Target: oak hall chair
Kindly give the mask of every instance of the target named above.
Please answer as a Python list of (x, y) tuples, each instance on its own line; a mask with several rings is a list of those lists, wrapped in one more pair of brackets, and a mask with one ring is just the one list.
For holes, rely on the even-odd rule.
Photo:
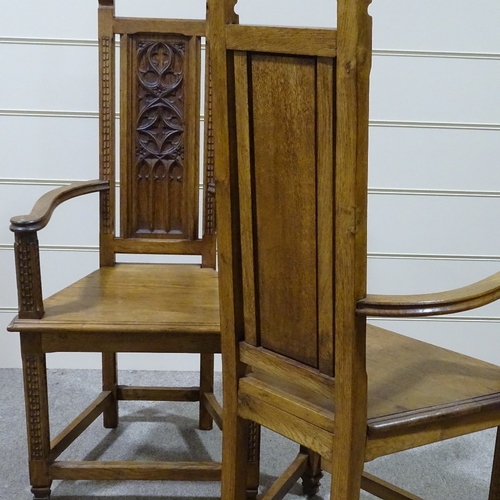
[[(9, 331), (20, 332), (25, 388), (30, 480), (35, 499), (48, 499), (53, 479), (219, 480), (221, 465), (213, 462), (109, 462), (57, 461), (58, 456), (102, 413), (107, 429), (118, 426), (118, 400), (199, 401), (199, 429), (212, 429), (213, 419), (220, 426), (221, 410), (213, 394), (213, 354), (220, 352), (220, 330), (215, 252), (215, 210), (210, 96), (206, 102), (204, 176), (204, 215), (202, 236), (198, 231), (200, 139), (201, 38), (205, 36), (205, 21), (115, 18), (113, 0), (99, 0), (100, 175), (98, 180), (75, 183), (49, 192), (38, 201), (29, 215), (12, 218), (10, 227), (14, 233), (19, 305), (19, 313), (9, 326)], [(43, 301), (37, 235), (48, 223), (54, 209), (65, 200), (95, 191), (100, 193), (100, 267), (96, 271)], [(87, 409), (50, 441), (46, 367), (46, 352), (101, 352), (103, 360), (103, 391)], [(201, 353), (199, 387), (126, 387), (117, 382), (116, 352)], [(116, 263), (115, 254), (168, 254), (201, 255), (202, 265), (146, 264)], [(119, 176), (115, 158), (115, 115), (120, 102), (120, 143)], [(115, 96), (115, 53), (120, 50), (120, 94)], [(120, 220), (119, 232), (115, 230), (115, 214)], [(85, 222), (83, 213), (81, 221), (74, 221), (75, 227)]]
[[(338, 0), (337, 30), (303, 29), (240, 25), (234, 13), (234, 0), (209, 1), (209, 36), (213, 74), (214, 131), (223, 368), (223, 443), (222, 500), (244, 499), (245, 441), (250, 425), (260, 424), (302, 445), (302, 451), (275, 484), (262, 496), (262, 500), (281, 499), (307, 468), (317, 471), (307, 492), (315, 493), (322, 469), (332, 474), (331, 500), (356, 500), (362, 488), (386, 500), (417, 500), (416, 496), (363, 472), (364, 463), (388, 454), (500, 425), (500, 367), (489, 364), (367, 324), (366, 317), (408, 317), (450, 313), (474, 308), (500, 298), (500, 273), (461, 290), (418, 296), (372, 296), (366, 294), (368, 94), (371, 59), (371, 20), (367, 12), (370, 0)], [(497, 444), (489, 500), (500, 499), (499, 448)]]

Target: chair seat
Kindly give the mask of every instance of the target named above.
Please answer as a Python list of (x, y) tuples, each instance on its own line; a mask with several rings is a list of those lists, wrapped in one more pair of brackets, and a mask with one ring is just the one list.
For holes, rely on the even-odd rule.
[[(471, 413), (480, 414), (486, 420), (488, 411), (498, 412), (500, 405), (500, 367), (368, 324), (367, 331), (368, 417), (368, 433), (373, 436), (382, 433), (396, 433), (400, 430), (422, 426)], [(257, 371), (240, 380), (240, 399), (248, 395), (252, 398), (257, 394), (267, 402), (275, 405), (280, 401), (282, 410), (293, 407), (293, 413), (321, 428), (333, 433), (334, 411), (333, 399), (299, 386), (290, 380), (278, 380), (270, 374)], [(309, 420), (313, 409), (314, 421)], [(496, 414), (495, 419), (500, 421), (500, 416)]]
[[(84, 337), (85, 351), (100, 350), (98, 346), (105, 336), (107, 343), (111, 334), (117, 345), (136, 338), (136, 345), (141, 343), (141, 333), (158, 334), (168, 333), (170, 338), (183, 343), (174, 352), (220, 352), (220, 333), (217, 274), (215, 270), (193, 265), (136, 264), (118, 264), (113, 267), (104, 267), (92, 273), (45, 300), (45, 316), (41, 319), (20, 319), (16, 317), (8, 327), (9, 331), (26, 332), (43, 332), (46, 343), (45, 352), (57, 350), (57, 345), (48, 345), (72, 336)], [(155, 343), (150, 336), (146, 341), (149, 345), (145, 352), (161, 351), (165, 346), (150, 350)], [(200, 351), (200, 337), (204, 337), (202, 347)], [(190, 351), (190, 338), (194, 342)], [(74, 350), (80, 350), (75, 344)]]
[[(383, 329), (369, 326), (367, 338), (367, 368), (369, 379), (368, 405), (369, 429), (371, 434), (387, 431), (395, 431), (398, 426), (411, 427), (430, 423), (434, 421), (464, 414), (471, 410), (475, 412), (484, 412), (489, 409), (500, 407), (500, 367), (483, 361)], [(470, 408), (473, 401), (474, 409)]]

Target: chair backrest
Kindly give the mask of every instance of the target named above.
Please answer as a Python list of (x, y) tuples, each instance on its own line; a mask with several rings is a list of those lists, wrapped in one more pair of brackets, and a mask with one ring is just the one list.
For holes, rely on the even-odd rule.
[[(209, 129), (211, 125), (210, 103), (206, 103), (203, 208), (204, 215), (202, 238), (199, 233), (200, 177), (200, 105), (202, 81), (201, 74), (201, 42), (206, 29), (205, 20), (176, 20), (115, 17), (114, 0), (99, 0), (100, 120), (100, 178), (110, 182), (110, 191), (101, 194), (101, 222), (100, 233), (101, 265), (114, 265), (116, 253), (133, 254), (177, 254), (202, 255), (202, 265), (215, 268), (215, 206), (213, 176), (213, 157)], [(115, 116), (118, 109), (120, 113), (119, 156), (119, 170), (116, 164)], [(119, 94), (115, 80), (115, 63), (119, 51)], [(115, 230), (115, 219), (119, 213), (119, 232)], [(118, 210), (116, 191), (119, 184)]]
[[(235, 0), (213, 1), (209, 5), (209, 35), (213, 81), (219, 260), (223, 348), (229, 363), (237, 361), (287, 377), (294, 373), (294, 381), (327, 393), (335, 376), (336, 399), (339, 379), (346, 383), (342, 396), (346, 405), (362, 404), (365, 396), (365, 320), (355, 316), (356, 301), (365, 296), (368, 120), (368, 80), (371, 63), (371, 20), (367, 11), (370, 0), (338, 0), (338, 29), (302, 29), (239, 25), (233, 10)], [(349, 385), (355, 379), (356, 390)]]

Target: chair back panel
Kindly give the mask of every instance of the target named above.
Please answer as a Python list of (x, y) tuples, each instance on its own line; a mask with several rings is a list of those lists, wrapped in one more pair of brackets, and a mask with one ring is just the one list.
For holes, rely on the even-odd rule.
[[(333, 98), (334, 58), (268, 53), (261, 51), (235, 51), (230, 54), (234, 59), (234, 119), (236, 123), (236, 141), (239, 145), (246, 144), (246, 148), (239, 147), (234, 167), (239, 178), (242, 271), (245, 285), (243, 295), (246, 342), (293, 359), (314, 368), (323, 368), (328, 375), (334, 370), (330, 347), (327, 363), (320, 362), (319, 345), (333, 345), (331, 254), (333, 250), (332, 222), (334, 154), (334, 121)], [(319, 318), (322, 308), (330, 312), (328, 318)], [(330, 258), (330, 266), (323, 264), (325, 250)]]
[(199, 123), (200, 38), (153, 34), (136, 34), (121, 36), (121, 163), (121, 238), (151, 238), (198, 239), (197, 214), (198, 209)]
[[(205, 199), (200, 200), (201, 117), (200, 113), (202, 80), (201, 70), (202, 62), (201, 38), (205, 36), (206, 22), (197, 20), (137, 19), (115, 17), (113, 0), (99, 0), (99, 11), (101, 143), (101, 178), (110, 182), (111, 190), (101, 196), (101, 265), (114, 265), (116, 253), (183, 254), (202, 255), (203, 266), (215, 267), (215, 240), (213, 172), (213, 155), (205, 155), (203, 195)], [(115, 163), (115, 113), (120, 110), (119, 169)], [(207, 130), (211, 125), (210, 109), (206, 109), (204, 141), (208, 140)], [(115, 63), (119, 51), (119, 90), (116, 94)], [(199, 230), (200, 206), (205, 212), (201, 234)], [(119, 215), (120, 232), (116, 235), (114, 224), (117, 211)], [(119, 198), (116, 191), (118, 170), (119, 174)]]

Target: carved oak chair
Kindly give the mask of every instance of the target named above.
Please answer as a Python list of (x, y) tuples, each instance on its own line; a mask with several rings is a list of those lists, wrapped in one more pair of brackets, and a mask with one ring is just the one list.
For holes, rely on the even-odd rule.
[[(102, 412), (106, 428), (118, 426), (118, 400), (199, 401), (199, 429), (212, 429), (213, 419), (220, 427), (221, 409), (213, 394), (213, 374), (214, 354), (220, 352), (220, 334), (215, 245), (215, 210), (210, 95), (206, 99), (203, 234), (198, 231), (200, 140), (201, 38), (205, 36), (205, 21), (115, 18), (113, 0), (99, 0), (100, 158), (100, 180), (75, 183), (49, 192), (38, 201), (29, 215), (12, 218), (10, 227), (14, 233), (19, 303), (19, 313), (9, 326), (10, 331), (20, 332), (25, 388), (30, 477), (34, 499), (49, 498), (52, 479), (132, 479), (219, 480), (221, 465), (213, 462), (109, 462), (57, 461), (58, 457)], [(65, 200), (93, 192), (100, 192), (100, 269), (43, 301), (42, 294), (37, 233), (48, 223), (54, 209)], [(101, 352), (103, 360), (103, 391), (90, 406), (54, 439), (50, 441), (45, 353), (72, 352)], [(201, 353), (199, 387), (129, 387), (117, 384), (116, 352)], [(202, 265), (115, 263), (116, 254), (167, 254), (201, 255)], [(120, 100), (120, 143), (119, 176), (115, 158), (115, 108)], [(120, 95), (115, 97), (115, 35), (120, 37)], [(119, 232), (114, 230), (116, 212), (120, 221)], [(119, 187), (119, 207), (116, 192)]]
[[(258, 423), (302, 445), (301, 452), (275, 484), (262, 496), (262, 500), (280, 499), (307, 469), (313, 472), (307, 494), (316, 492), (322, 469), (332, 474), (331, 500), (353, 500), (360, 497), (360, 487), (386, 500), (418, 500), (416, 496), (363, 472), (364, 463), (384, 455), (500, 425), (500, 368), (495, 366), (367, 324), (366, 317), (413, 317), (458, 312), (483, 305), (500, 298), (500, 274), (459, 290), (418, 296), (376, 296), (366, 294), (368, 94), (371, 59), (371, 20), (367, 12), (369, 0), (338, 0), (337, 30), (302, 29), (239, 25), (233, 12), (235, 0), (209, 1), (209, 36), (213, 74), (214, 141), (217, 194), (224, 411), (222, 500), (244, 499), (245, 438), (252, 426)], [(500, 499), (499, 447), (497, 443), (489, 500)]]

